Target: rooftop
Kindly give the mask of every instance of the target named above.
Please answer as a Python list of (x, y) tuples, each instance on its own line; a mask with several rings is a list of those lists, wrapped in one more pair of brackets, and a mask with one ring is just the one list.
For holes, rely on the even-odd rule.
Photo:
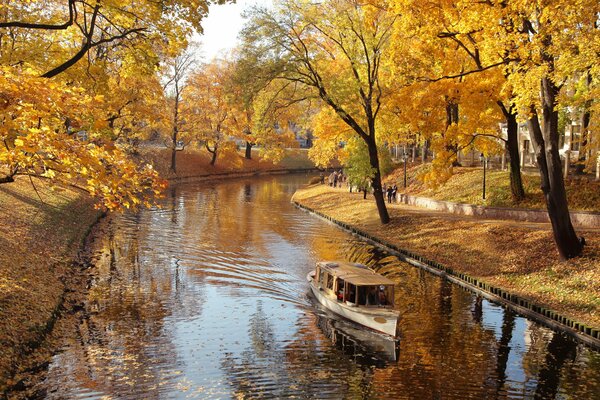
[(395, 285), (393, 281), (378, 274), (367, 267), (361, 264), (339, 261), (322, 261), (317, 263), (318, 266), (335, 276), (348, 282), (358, 286), (377, 285)]

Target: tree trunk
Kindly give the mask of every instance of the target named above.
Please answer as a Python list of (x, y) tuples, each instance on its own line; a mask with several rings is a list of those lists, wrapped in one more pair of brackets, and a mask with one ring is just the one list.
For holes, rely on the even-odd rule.
[[(558, 123), (557, 98), (560, 90), (550, 78), (554, 70), (554, 59), (552, 55), (542, 49), (541, 55), (542, 60), (547, 67), (547, 73), (541, 80), (541, 100), (543, 123), (543, 131), (540, 127), (539, 118), (536, 111), (532, 106), (532, 116), (529, 123), (536, 154), (536, 158), (541, 178), (541, 188), (544, 194), (549, 217), (552, 225), (554, 238), (561, 259), (565, 260), (580, 255), (583, 249), (584, 240), (577, 237), (571, 222), (562, 172), (562, 167), (558, 147), (559, 140)], [(552, 36), (547, 35), (542, 38), (542, 43), (545, 48), (552, 46)]]
[(171, 153), (171, 161), (170, 170), (175, 173), (176, 171), (176, 155), (177, 151), (175, 147), (173, 147)]
[(583, 249), (583, 244), (576, 235), (570, 217), (562, 173), (562, 168), (558, 148), (558, 113), (556, 109), (556, 97), (559, 89), (547, 78), (542, 78), (542, 84), (543, 132), (540, 126), (539, 119), (536, 112), (528, 122), (532, 140), (535, 146), (536, 159), (541, 179), (541, 188), (544, 194), (549, 217), (552, 225), (554, 238), (561, 260), (577, 257)]
[(214, 166), (217, 158), (218, 144), (217, 146), (216, 142), (212, 150), (208, 144), (208, 143), (205, 143), (205, 147), (208, 152), (212, 154), (210, 164), (212, 166)]
[(421, 149), (421, 162), (422, 164), (426, 162), (428, 159), (428, 152), (429, 142), (428, 140), (424, 140)]
[[(446, 131), (454, 124), (458, 124), (459, 120), (459, 105), (453, 100), (446, 102)], [(458, 158), (458, 144), (450, 142), (446, 146), (446, 150), (452, 153), (457, 157), (452, 160), (452, 166), (456, 167), (460, 165)]]
[(373, 167), (375, 171), (374, 175), (372, 178), (373, 195), (374, 195), (380, 219), (381, 223), (386, 225), (390, 220), (390, 218), (386, 207), (384, 195), (382, 189), (380, 168), (379, 166), (378, 151), (374, 135), (369, 135), (366, 141), (368, 148), (369, 156), (371, 167)]
[[(583, 111), (581, 119), (581, 143), (579, 149), (578, 162), (576, 166), (576, 174), (583, 174), (585, 167), (585, 163), (587, 159), (587, 154), (589, 135), (589, 127), (591, 119), (591, 113), (590, 109), (592, 105), (592, 99), (587, 99), (584, 104)], [(589, 89), (592, 83), (592, 77), (590, 72), (588, 71), (586, 79), (586, 83), (589, 91)]]
[(170, 168), (173, 173), (177, 172), (176, 171), (176, 155), (177, 151), (178, 131), (178, 124), (179, 122), (178, 117), (179, 95), (179, 91), (176, 83), (176, 94), (174, 107), (173, 120), (172, 138), (171, 149), (172, 149), (171, 156), (171, 164)]
[(252, 157), (252, 151), (251, 151), (254, 144), (248, 141), (246, 141), (245, 156), (245, 158), (250, 160)]
[(520, 159), (518, 137), (518, 131), (517, 114), (511, 105), (510, 108), (506, 108), (502, 102), (498, 100), (498, 103), (505, 117), (507, 125), (507, 140), (506, 147), (509, 154), (510, 170), (510, 181), (511, 193), (514, 201), (522, 201), (525, 197), (525, 193), (522, 181), (520, 166)]

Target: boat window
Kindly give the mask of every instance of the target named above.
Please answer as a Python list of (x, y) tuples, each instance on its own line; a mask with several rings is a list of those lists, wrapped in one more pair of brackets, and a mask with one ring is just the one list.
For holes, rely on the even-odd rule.
[(344, 299), (344, 289), (345, 283), (343, 279), (338, 278), (336, 284), (336, 294), (337, 298), (339, 301), (343, 301)]
[(356, 286), (350, 283), (347, 283), (347, 290), (348, 292), (346, 296), (346, 301), (357, 304), (357, 298)]
[(378, 287), (376, 286), (367, 286), (366, 305), (368, 306), (372, 306), (379, 305), (378, 292)]
[(358, 288), (358, 305), (375, 306), (393, 306), (393, 286), (379, 285), (371, 285), (369, 286), (362, 286)]
[(326, 275), (327, 283), (327, 289), (333, 290), (334, 277), (332, 275), (328, 274)]
[(378, 302), (380, 306), (385, 306), (389, 305), (389, 299), (388, 301), (389, 296), (386, 290), (386, 287), (382, 285), (382, 286), (379, 287), (378, 292)]
[(357, 299), (358, 297), (357, 304), (360, 305), (366, 305), (366, 296), (367, 288), (363, 286), (358, 286), (357, 289)]

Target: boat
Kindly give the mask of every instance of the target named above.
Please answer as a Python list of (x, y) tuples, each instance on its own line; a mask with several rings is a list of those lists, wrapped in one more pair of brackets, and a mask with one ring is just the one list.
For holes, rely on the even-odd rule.
[(307, 275), (311, 290), (318, 302), (331, 311), (358, 324), (387, 335), (393, 338), (397, 338), (397, 324), (399, 317), (399, 312), (394, 309), (394, 282), (378, 274), (362, 264), (333, 261), (321, 261), (316, 263), (316, 268)]

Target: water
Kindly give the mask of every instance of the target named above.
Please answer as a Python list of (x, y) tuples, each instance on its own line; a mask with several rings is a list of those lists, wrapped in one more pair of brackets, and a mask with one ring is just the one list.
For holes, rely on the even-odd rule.
[[(115, 217), (104, 226), (105, 234), (95, 245), (94, 278), (85, 306), (85, 317), (71, 337), (65, 338), (64, 349), (54, 357), (42, 388), (50, 399), (163, 399), (309, 398), (354, 399), (576, 398), (587, 399), (600, 398), (600, 355), (552, 331), (400, 261), (328, 223), (295, 208), (289, 201), (295, 189), (308, 180), (306, 176), (282, 176), (211, 184), (189, 184), (172, 187), (160, 208)], [(396, 306), (402, 314), (399, 347), (377, 334), (370, 334), (350, 323), (339, 320), (315, 304), (309, 295), (306, 275), (320, 259), (344, 259), (368, 264), (396, 282)]]

